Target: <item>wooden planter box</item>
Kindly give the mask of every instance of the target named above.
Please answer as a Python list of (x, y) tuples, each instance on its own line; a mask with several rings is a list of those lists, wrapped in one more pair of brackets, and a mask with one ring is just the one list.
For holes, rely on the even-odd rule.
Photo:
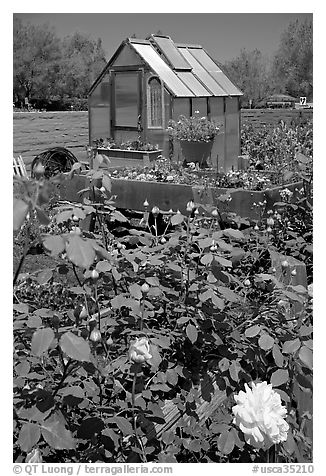
[[(209, 205), (219, 208), (220, 212), (233, 212), (242, 217), (260, 221), (261, 217), (260, 207), (253, 205), (266, 200), (266, 210), (272, 209), (275, 202), (281, 201), (280, 191), (286, 187), (294, 193), (294, 196), (299, 193), (296, 190), (302, 188), (302, 182), (298, 182), (282, 186), (273, 187), (264, 191), (253, 191), (240, 189), (218, 188), (165, 183), (118, 179), (112, 178), (112, 195), (116, 195), (115, 204), (117, 208), (144, 211), (143, 203), (147, 199), (150, 209), (155, 205), (165, 212), (171, 209), (175, 211), (179, 209), (181, 213), (186, 214), (186, 205), (188, 201), (193, 200), (196, 204)], [(87, 187), (86, 179), (86, 175), (75, 175), (71, 181), (62, 184), (60, 190), (60, 199), (81, 202), (81, 199), (77, 192)], [(233, 199), (230, 202), (219, 198), (228, 195)]]
[(150, 164), (154, 160), (158, 159), (162, 154), (162, 150), (148, 151), (143, 151), (124, 149), (116, 149), (100, 148), (96, 148), (95, 151), (99, 154), (104, 155), (112, 159), (121, 159), (121, 161), (135, 161), (135, 165), (146, 166)]

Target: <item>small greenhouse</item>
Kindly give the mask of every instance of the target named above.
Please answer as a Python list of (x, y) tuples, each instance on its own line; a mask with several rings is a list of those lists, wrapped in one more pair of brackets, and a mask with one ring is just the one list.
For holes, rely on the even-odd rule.
[(216, 136), (211, 154), (211, 162), (221, 173), (237, 168), (237, 161), (240, 154), (240, 98), (242, 94), (200, 45), (175, 44), (169, 36), (151, 35), (147, 40), (128, 38), (122, 43), (92, 86), (89, 93), (89, 140), (91, 145), (94, 140), (111, 138), (118, 142), (125, 142), (140, 139), (153, 145), (158, 144), (163, 156), (168, 157), (173, 149), (173, 158), (180, 159), (181, 150), (175, 142), (172, 148), (167, 130), (169, 119), (178, 120), (180, 115), (191, 116), (198, 110), (201, 116), (205, 116), (217, 122), (221, 127), (220, 133)]

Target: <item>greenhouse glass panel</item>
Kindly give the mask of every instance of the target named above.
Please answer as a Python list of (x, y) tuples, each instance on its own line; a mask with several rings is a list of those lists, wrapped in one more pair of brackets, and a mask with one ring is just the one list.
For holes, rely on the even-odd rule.
[(226, 122), (225, 126), (226, 142), (226, 150), (225, 171), (236, 170), (237, 166), (238, 157), (240, 154), (240, 136), (239, 123), (240, 119), (239, 116), (239, 98), (226, 98)]
[(171, 38), (161, 37), (157, 36), (153, 36), (153, 39), (163, 53), (166, 58), (173, 68), (173, 69), (178, 70), (178, 69), (191, 71), (192, 68), (178, 50)]
[(224, 172), (225, 146), (225, 127), (224, 104), (224, 98), (213, 97), (209, 99), (210, 114), (210, 118), (221, 128), (219, 132), (215, 139), (212, 151), (212, 157), (213, 165), (217, 167), (219, 172)]
[(190, 117), (191, 112), (190, 105), (190, 100), (186, 98), (185, 99), (179, 98), (175, 98), (173, 102), (173, 118), (174, 120), (178, 120), (180, 115), (183, 115), (187, 117)]
[(138, 73), (132, 72), (128, 72), (126, 73), (115, 73), (115, 110), (116, 118), (115, 125), (118, 126), (137, 127), (139, 110), (139, 90)]
[(207, 102), (206, 98), (194, 98), (191, 100), (192, 104), (192, 109), (191, 114), (192, 116), (197, 115), (198, 115), (201, 117), (207, 116)]
[(224, 90), (230, 95), (240, 95), (241, 93), (232, 83), (213, 60), (209, 56), (203, 49), (190, 48), (191, 53), (211, 75)]
[(111, 138), (110, 125), (110, 107), (108, 106), (97, 107), (91, 106), (90, 109), (90, 141), (92, 142), (93, 140), (103, 138), (101, 139)]
[(194, 94), (196, 96), (211, 96), (211, 94), (199, 81), (191, 72), (177, 72), (176, 74), (186, 85)]
[(213, 95), (220, 96), (227, 96), (227, 94), (216, 82), (211, 76), (189, 51), (187, 48), (180, 47), (179, 49), (186, 59), (191, 65), (193, 69), (192, 71), (199, 79), (205, 86), (205, 87), (209, 89)]
[(151, 45), (133, 43), (133, 46), (136, 50), (141, 56), (149, 65), (152, 69), (162, 80), (166, 85), (169, 90), (176, 96), (192, 96), (194, 95), (181, 81), (171, 69), (164, 61), (154, 49)]

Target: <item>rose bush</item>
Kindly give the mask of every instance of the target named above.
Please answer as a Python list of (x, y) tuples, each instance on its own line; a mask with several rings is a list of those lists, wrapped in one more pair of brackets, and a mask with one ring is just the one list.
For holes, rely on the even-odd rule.
[[(254, 227), (244, 230), (218, 227), (218, 210), (207, 207), (199, 210), (197, 203), (189, 203), (186, 215), (172, 212), (165, 215), (165, 225), (161, 227), (148, 225), (148, 214), (157, 204), (146, 202), (143, 220), (136, 224), (116, 209), (110, 195), (110, 176), (98, 167), (87, 172), (89, 181), (82, 203), (48, 203), (43, 190), (51, 186), (51, 181), (17, 179), (20, 193), (14, 198), (14, 229), (18, 235), (23, 227), (26, 232), (20, 239), (20, 256), (14, 278), (14, 461), (23, 462), (35, 454), (45, 462), (237, 462), (266, 461), (267, 437), (279, 441), (276, 457), (279, 462), (311, 461), (312, 449), (311, 430), (312, 408), (309, 403), (312, 391), (312, 300), (306, 288), (290, 273), (292, 253), (309, 265), (310, 252), (307, 241), (298, 248), (301, 222), (295, 222), (296, 212), (286, 201)], [(264, 446), (257, 448), (234, 420), (232, 408), (238, 403), (237, 417), (245, 430), (248, 426), (247, 401), (238, 396), (246, 383), (271, 381), (272, 391), (265, 389), (264, 416), (260, 399), (251, 416), (264, 439)], [(33, 218), (43, 225), (37, 237), (47, 258), (52, 264), (34, 272), (27, 272), (30, 224)], [(303, 190), (300, 206), (308, 218), (311, 214), (310, 199)], [(276, 392), (287, 411), (287, 438), (284, 442), (286, 424), (276, 417), (283, 418)], [(92, 232), (82, 226), (91, 216), (97, 224)], [(78, 170), (78, 166), (67, 176), (52, 180), (68, 180)], [(279, 222), (287, 242), (276, 231)], [(169, 415), (181, 415), (172, 425)], [(308, 229), (302, 240), (311, 240), (311, 235)], [(287, 269), (292, 277), (286, 280)]]

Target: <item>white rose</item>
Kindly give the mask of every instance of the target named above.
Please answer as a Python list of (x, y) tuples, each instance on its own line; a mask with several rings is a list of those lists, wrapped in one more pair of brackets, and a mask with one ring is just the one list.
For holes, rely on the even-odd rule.
[(131, 361), (135, 363), (140, 363), (147, 362), (153, 357), (150, 353), (150, 348), (149, 343), (146, 337), (141, 337), (143, 338), (137, 338), (135, 342), (130, 346), (129, 353), (129, 357)]
[(289, 426), (285, 419), (287, 412), (286, 408), (282, 406), (280, 395), (272, 389), (272, 385), (262, 381), (262, 383), (252, 383), (252, 388), (245, 384), (246, 392), (242, 391), (234, 397), (237, 404), (232, 409), (235, 416), (234, 423), (238, 425), (240, 429), (244, 434), (246, 442), (257, 448), (268, 449), (274, 444), (287, 440), (287, 434)]

